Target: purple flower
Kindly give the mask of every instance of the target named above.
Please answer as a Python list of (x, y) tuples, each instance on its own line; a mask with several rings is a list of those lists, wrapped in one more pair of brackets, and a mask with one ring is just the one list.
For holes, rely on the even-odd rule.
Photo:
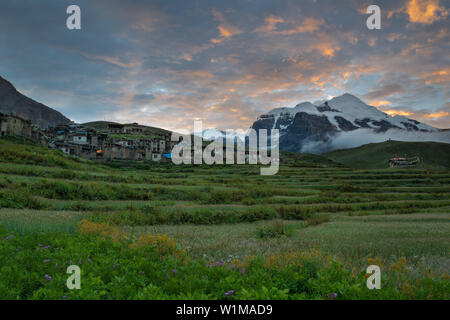
[(142, 275), (146, 274), (144, 273), (146, 272), (142, 271)]
[(224, 293), (224, 297), (225, 296), (233, 295), (234, 294), (234, 290), (230, 290), (230, 291)]
[(46, 281), (51, 281), (52, 279), (53, 278), (49, 275), (47, 273), (44, 277)]
[(50, 259), (46, 259), (42, 261), (45, 263), (49, 263), (50, 261)]
[(224, 265), (224, 261), (223, 260), (221, 261), (216, 262), (216, 266), (220, 267)]
[(242, 276), (245, 272), (245, 267), (242, 267), (240, 271), (240, 273)]
[(90, 262), (91, 264), (92, 260), (90, 258), (87, 260), (89, 264)]
[(333, 293), (332, 297), (334, 300), (337, 296), (337, 293)]
[(113, 269), (117, 269), (116, 268), (118, 264), (114, 264), (113, 267)]
[(45, 246), (44, 249), (49, 249), (50, 248), (49, 244), (48, 246)]
[(172, 271), (174, 274), (178, 272), (177, 269), (173, 269)]
[(66, 298), (66, 296), (62, 296), (62, 300), (65, 300)]

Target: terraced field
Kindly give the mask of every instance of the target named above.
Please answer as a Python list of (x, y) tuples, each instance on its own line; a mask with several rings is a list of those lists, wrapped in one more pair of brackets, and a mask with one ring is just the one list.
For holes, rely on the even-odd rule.
[[(76, 237), (86, 223), (116, 230), (132, 241), (148, 235), (168, 235), (192, 260), (229, 263), (274, 257), (307, 252), (338, 261), (344, 269), (362, 272), (373, 259), (384, 265), (387, 272), (402, 263), (411, 272), (409, 281), (422, 280), (426, 271), (439, 281), (435, 297), (448, 298), (448, 285), (450, 229), (450, 171), (443, 169), (385, 169), (371, 170), (347, 168), (320, 157), (283, 155), (283, 164), (276, 176), (260, 176), (257, 166), (175, 166), (171, 164), (117, 163), (100, 165), (73, 158), (12, 139), (0, 141), (0, 223), (6, 232), (27, 236), (36, 232)], [(286, 297), (268, 293), (266, 298), (303, 298), (288, 291)], [(397, 287), (400, 297), (390, 291), (388, 298), (408, 297)], [(23, 292), (18, 289), (24, 297), (33, 298), (36, 291)], [(52, 298), (62, 293), (60, 287), (55, 293), (43, 296)], [(368, 298), (360, 293), (355, 296), (345, 298)], [(215, 298), (219, 297), (206, 292), (204, 297)], [(308, 297), (322, 298), (322, 292)], [(418, 298), (419, 287), (411, 298)], [(117, 298), (121, 295), (113, 295), (102, 298)], [(0, 274), (5, 271), (0, 265)]]

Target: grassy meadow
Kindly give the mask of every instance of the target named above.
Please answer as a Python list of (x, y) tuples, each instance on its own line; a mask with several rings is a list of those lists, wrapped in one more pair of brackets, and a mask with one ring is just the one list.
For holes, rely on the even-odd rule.
[[(339, 153), (329, 159), (319, 156), (282, 153), (279, 174), (272, 176), (260, 176), (258, 166), (238, 165), (231, 166), (219, 165), (176, 166), (169, 163), (115, 162), (101, 165), (73, 157), (13, 138), (0, 139), (0, 280), (0, 299), (449, 299), (450, 239), (450, 171), (441, 164), (416, 168), (351, 168), (334, 161), (350, 158)], [(382, 268), (382, 289), (367, 290), (365, 269), (372, 263)], [(66, 268), (72, 264), (78, 264), (83, 272), (81, 290), (68, 290)]]

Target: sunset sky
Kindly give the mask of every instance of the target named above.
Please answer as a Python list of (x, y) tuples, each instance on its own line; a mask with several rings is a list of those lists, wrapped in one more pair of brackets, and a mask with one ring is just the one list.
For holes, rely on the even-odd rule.
[[(390, 114), (401, 114), (440, 128), (450, 128), (450, 39), (449, 30), (450, 0), (405, 0), (401, 1), (321, 0), (288, 1), (278, 0), (197, 0), (130, 1), (116, 0), (1, 0), (0, 5), (0, 75), (10, 81), (24, 94), (59, 111), (76, 122), (99, 120), (142, 123), (173, 130), (191, 128), (195, 118), (203, 120), (205, 126), (226, 129), (248, 128), (259, 115), (276, 107), (292, 107), (301, 102), (322, 100), (348, 92)], [(81, 7), (82, 29), (71, 31), (66, 28), (66, 8), (73, 3)], [(382, 9), (381, 30), (369, 30), (366, 26), (366, 7), (374, 3)]]

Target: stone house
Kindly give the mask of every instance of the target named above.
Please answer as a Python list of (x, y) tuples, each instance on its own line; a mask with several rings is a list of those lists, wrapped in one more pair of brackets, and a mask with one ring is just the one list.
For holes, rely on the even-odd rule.
[(0, 136), (13, 135), (31, 139), (33, 138), (34, 127), (31, 123), (31, 121), (23, 119), (15, 115), (6, 115), (0, 113)]
[(143, 134), (145, 129), (145, 127), (140, 125), (137, 123), (133, 123), (131, 124), (125, 124), (123, 130), (125, 134)]
[(108, 124), (108, 129), (109, 133), (114, 134), (123, 134), (124, 132), (124, 125), (122, 124), (115, 124), (112, 123)]
[(88, 144), (88, 138), (86, 134), (77, 133), (72, 136), (72, 142), (76, 144)]

